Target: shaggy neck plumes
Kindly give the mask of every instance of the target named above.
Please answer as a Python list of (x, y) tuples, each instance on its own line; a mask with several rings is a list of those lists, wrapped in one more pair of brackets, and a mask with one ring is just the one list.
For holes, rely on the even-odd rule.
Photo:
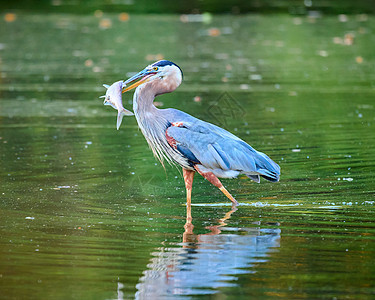
[(164, 158), (170, 163), (173, 163), (173, 157), (177, 154), (171, 153), (171, 150), (165, 136), (165, 131), (169, 123), (167, 119), (163, 116), (162, 111), (156, 108), (153, 103), (155, 95), (152, 89), (148, 89), (146, 85), (142, 85), (136, 89), (133, 100), (133, 108), (138, 125), (146, 139), (154, 155), (161, 163), (164, 168)]
[(170, 147), (167, 141), (165, 132), (170, 123), (162, 109), (159, 109), (154, 106), (153, 102), (156, 96), (174, 91), (181, 83), (182, 79), (181, 71), (176, 67), (172, 67), (165, 75), (163, 74), (139, 86), (136, 90), (133, 99), (133, 107), (136, 119), (140, 128), (156, 158), (158, 158), (162, 165), (164, 166), (163, 161), (165, 159), (170, 163), (174, 163), (181, 155)]

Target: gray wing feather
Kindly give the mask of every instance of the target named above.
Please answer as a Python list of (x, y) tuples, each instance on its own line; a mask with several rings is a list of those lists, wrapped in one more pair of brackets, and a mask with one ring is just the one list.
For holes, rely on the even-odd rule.
[(212, 144), (208, 144), (207, 148), (208, 152), (216, 162), (216, 163), (221, 169), (225, 170), (229, 170), (230, 168), (230, 163), (228, 158), (226, 154), (222, 151), (221, 150), (220, 145), (216, 143)]
[(223, 129), (209, 123), (201, 121), (192, 123), (183, 121), (184, 127), (172, 127), (168, 128), (168, 134), (184, 147), (188, 148), (196, 157), (204, 167), (210, 169), (235, 170), (250, 176), (251, 180), (259, 181), (259, 177), (256, 173), (262, 175), (267, 179), (278, 180), (280, 170), (279, 166), (275, 163), (265, 154), (257, 151), (249, 145), (237, 137)]

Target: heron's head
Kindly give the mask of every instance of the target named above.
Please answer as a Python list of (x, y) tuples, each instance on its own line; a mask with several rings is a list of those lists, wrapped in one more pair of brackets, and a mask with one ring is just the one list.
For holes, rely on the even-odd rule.
[(148, 66), (144, 69), (124, 82), (124, 84), (134, 83), (129, 86), (123, 89), (123, 93), (133, 89), (141, 85), (145, 87), (148, 86), (153, 89), (156, 95), (171, 92), (177, 88), (181, 83), (183, 75), (182, 71), (179, 66), (174, 63), (170, 61), (164, 60), (160, 60)]

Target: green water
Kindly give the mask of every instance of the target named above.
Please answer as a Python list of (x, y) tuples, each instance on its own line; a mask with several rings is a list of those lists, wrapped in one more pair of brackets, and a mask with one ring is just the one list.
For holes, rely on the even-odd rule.
[[(375, 17), (366, 15), (296, 17), (284, 15), (213, 16), (210, 24), (181, 22), (179, 16), (133, 15), (125, 22), (120, 21), (117, 14), (78, 15), (46, 14), (17, 14), (14, 21), (2, 13), (0, 23), (0, 299), (196, 299), (373, 299), (375, 295), (375, 185), (373, 179), (375, 162), (374, 111), (375, 85)], [(281, 182), (256, 184), (247, 179), (223, 180), (224, 184), (240, 203), (238, 210), (232, 211), (227, 199), (214, 187), (197, 176), (194, 183), (192, 215), (194, 228), (185, 227), (185, 190), (181, 172), (167, 165), (166, 172), (153, 157), (133, 117), (125, 118), (119, 131), (115, 130), (117, 112), (102, 104), (103, 84), (125, 79), (160, 57), (175, 61), (184, 70), (184, 82), (174, 93), (157, 97), (163, 108), (174, 107), (226, 128), (275, 160), (281, 167)], [(131, 108), (132, 93), (124, 95), (124, 107)]]

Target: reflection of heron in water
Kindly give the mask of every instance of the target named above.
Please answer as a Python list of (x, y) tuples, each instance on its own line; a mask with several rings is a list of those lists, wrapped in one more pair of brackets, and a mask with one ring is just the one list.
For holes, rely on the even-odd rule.
[[(266, 262), (268, 254), (275, 247), (279, 247), (280, 229), (238, 228), (227, 228), (225, 222), (237, 210), (235, 206), (219, 221), (219, 225), (207, 227), (211, 233), (196, 235), (192, 232), (194, 227), (190, 218), (187, 218), (182, 247), (163, 247), (152, 253), (154, 257), (137, 285), (136, 299), (163, 299), (179, 295), (179, 299), (185, 295), (204, 295), (218, 293), (217, 288), (224, 287), (238, 286), (235, 282), (240, 274), (255, 272), (254, 265), (260, 262)], [(242, 231), (241, 234), (232, 233)], [(231, 233), (220, 233), (226, 231)]]

